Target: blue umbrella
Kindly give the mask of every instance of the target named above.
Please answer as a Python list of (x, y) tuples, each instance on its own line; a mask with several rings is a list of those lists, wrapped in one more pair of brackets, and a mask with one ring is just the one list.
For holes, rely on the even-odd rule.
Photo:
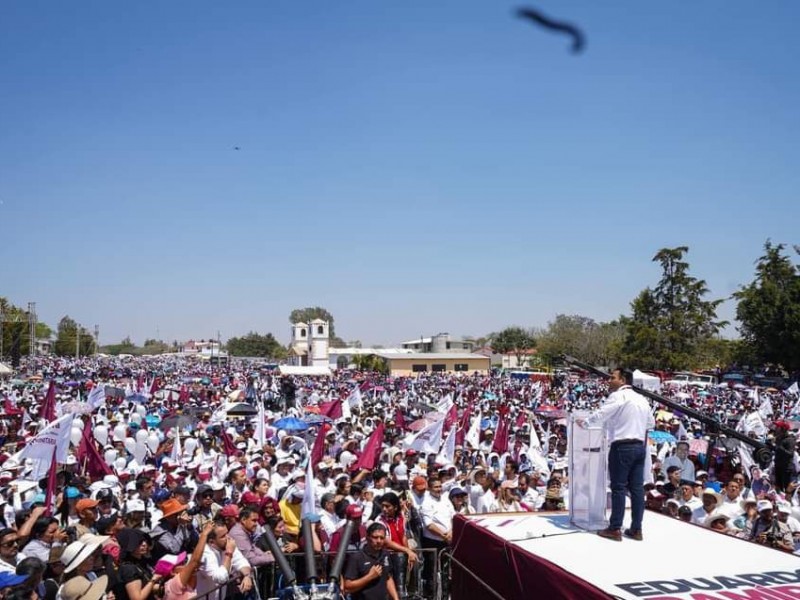
[(302, 431), (308, 428), (310, 426), (305, 422), (295, 417), (284, 417), (273, 423), (272, 426), (276, 428), (288, 431)]
[(333, 422), (332, 419), (323, 415), (310, 415), (302, 420), (309, 426), (318, 425), (327, 422)]
[(145, 418), (146, 423), (149, 427), (153, 427), (157, 425), (161, 422), (161, 417), (157, 415), (153, 414), (148, 414)]
[(670, 433), (665, 431), (656, 430), (648, 432), (648, 437), (658, 443), (665, 442), (675, 442), (676, 440), (675, 436)]

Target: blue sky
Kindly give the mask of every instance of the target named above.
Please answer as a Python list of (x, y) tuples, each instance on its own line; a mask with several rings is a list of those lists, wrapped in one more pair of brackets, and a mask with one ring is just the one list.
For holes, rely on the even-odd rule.
[[(715, 297), (727, 296), (750, 278), (765, 239), (796, 244), (800, 181), (799, 3), (786, 0), (761, 6), (730, 2), (550, 1), (533, 6), (581, 25), (588, 37), (587, 52), (577, 57), (568, 52), (568, 40), (513, 18), (514, 2), (470, 0), (294, 2), (289, 0), (136, 2), (7, 0), (0, 4), (0, 198), (2, 284), (0, 293), (19, 305), (36, 300), (40, 318), (53, 325), (66, 313), (87, 326), (101, 325), (101, 343), (158, 336), (168, 340), (271, 331), (287, 342), (291, 309), (322, 304), (334, 314), (339, 336), (385, 345), (439, 331), (479, 335), (512, 324), (543, 326), (559, 312), (584, 314), (603, 321), (628, 312), (630, 299), (660, 276), (651, 258), (663, 246), (688, 245), (693, 274), (706, 279)], [(727, 302), (720, 316), (732, 318), (734, 306)]]

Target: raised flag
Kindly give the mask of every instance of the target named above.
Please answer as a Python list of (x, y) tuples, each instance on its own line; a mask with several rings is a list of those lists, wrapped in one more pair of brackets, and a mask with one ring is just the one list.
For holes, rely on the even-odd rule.
[(56, 461), (60, 463), (66, 463), (70, 441), (70, 435), (74, 414), (68, 413), (46, 426), (33, 438), (27, 444), (17, 455), (21, 459), (28, 459), (48, 461), (52, 459), (54, 448)]
[(766, 419), (770, 418), (773, 414), (773, 409), (771, 401), (769, 395), (765, 394), (761, 395), (759, 401), (759, 395), (757, 387), (754, 391), (754, 403), (758, 405), (758, 411), (762, 419)]
[[(325, 437), (332, 426), (328, 423), (323, 423), (319, 430), (318, 430), (316, 438), (310, 454), (310, 458), (313, 468), (323, 460), (324, 456), (324, 451)], [(308, 479), (307, 484), (308, 486)]]
[(480, 426), (482, 418), (481, 411), (479, 410), (476, 417), (473, 421), (465, 437), (465, 441), (467, 445), (476, 450), (480, 448)]
[(105, 390), (105, 386), (97, 384), (98, 385), (93, 386), (87, 398), (86, 402), (90, 410), (93, 411), (105, 405), (106, 397)]
[(458, 417), (457, 412), (457, 408), (455, 404), (453, 404), (448, 411), (445, 417), (444, 422), (443, 430), (449, 431), (452, 426), (457, 423)]
[(507, 407), (502, 407), (500, 410), (500, 414), (497, 429), (492, 447), (492, 451), (501, 455), (508, 451), (509, 439), (510, 418)]
[(46, 486), (45, 503), (45, 516), (52, 516), (54, 512), (54, 501), (56, 493), (57, 471), (57, 465), (58, 461), (56, 460), (57, 448), (53, 447), (52, 449), (51, 462), (49, 467)]
[(408, 449), (412, 449), (429, 454), (434, 454), (438, 453), (442, 440), (443, 424), (443, 420), (440, 419), (430, 424), (415, 434), (411, 434), (406, 437), (404, 441), (404, 446)]
[(472, 403), (469, 401), (460, 419), (456, 432), (455, 444), (462, 446), (464, 445), (466, 434), (469, 428), (472, 409)]
[(380, 422), (370, 436), (360, 456), (352, 466), (350, 471), (355, 471), (363, 469), (370, 471), (374, 470), (379, 463), (385, 428), (383, 423)]
[(233, 441), (227, 431), (222, 427), (220, 429), (220, 436), (222, 440), (224, 453), (228, 456), (237, 456), (239, 453), (234, 444)]
[(356, 407), (360, 409), (362, 404), (362, 397), (360, 389), (357, 387), (355, 387), (350, 394), (347, 399), (348, 403), (350, 407)]
[(321, 414), (335, 420), (342, 417), (342, 399), (338, 399), (330, 402), (322, 403), (320, 406), (320, 410)]
[(183, 464), (182, 459), (182, 451), (180, 437), (180, 430), (176, 426), (175, 430), (175, 436), (172, 449), (171, 455), (171, 459), (175, 462), (181, 465)]
[(39, 418), (44, 420), (49, 423), (56, 420), (56, 405), (55, 382), (51, 379), (45, 399), (40, 409)]
[(76, 452), (76, 456), (81, 469), (85, 474), (89, 475), (92, 481), (100, 480), (106, 475), (112, 475), (113, 472), (105, 461), (100, 455), (92, 436), (90, 427), (87, 424), (83, 429), (81, 439)]
[(450, 428), (447, 436), (444, 441), (440, 452), (439, 453), (437, 458), (444, 464), (454, 463), (456, 428), (455, 424)]
[(395, 423), (398, 430), (402, 432), (406, 429), (405, 417), (401, 409), (398, 407), (395, 412)]
[(313, 459), (310, 454), (307, 459), (306, 470), (306, 481), (301, 506), (301, 519), (305, 519), (309, 517), (317, 514), (315, 505), (316, 489), (315, 491), (316, 485), (313, 469)]

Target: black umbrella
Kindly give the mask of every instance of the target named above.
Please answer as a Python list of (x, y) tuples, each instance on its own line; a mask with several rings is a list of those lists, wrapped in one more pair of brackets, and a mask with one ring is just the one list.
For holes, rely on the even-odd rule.
[(241, 402), (243, 403), (237, 403), (233, 405), (226, 411), (229, 416), (252, 416), (258, 414), (257, 409), (251, 405), (247, 403)]
[(174, 428), (183, 428), (188, 426), (192, 426), (196, 423), (197, 419), (187, 415), (172, 415), (162, 420), (159, 424), (159, 428), (163, 430)]

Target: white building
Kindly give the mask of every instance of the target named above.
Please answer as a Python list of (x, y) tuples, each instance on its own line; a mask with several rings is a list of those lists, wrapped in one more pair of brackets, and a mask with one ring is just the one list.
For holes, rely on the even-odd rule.
[(301, 366), (308, 366), (327, 367), (329, 363), (329, 323), (321, 319), (315, 319), (307, 323), (299, 322), (292, 325), (292, 336), (290, 344), (290, 364)]

